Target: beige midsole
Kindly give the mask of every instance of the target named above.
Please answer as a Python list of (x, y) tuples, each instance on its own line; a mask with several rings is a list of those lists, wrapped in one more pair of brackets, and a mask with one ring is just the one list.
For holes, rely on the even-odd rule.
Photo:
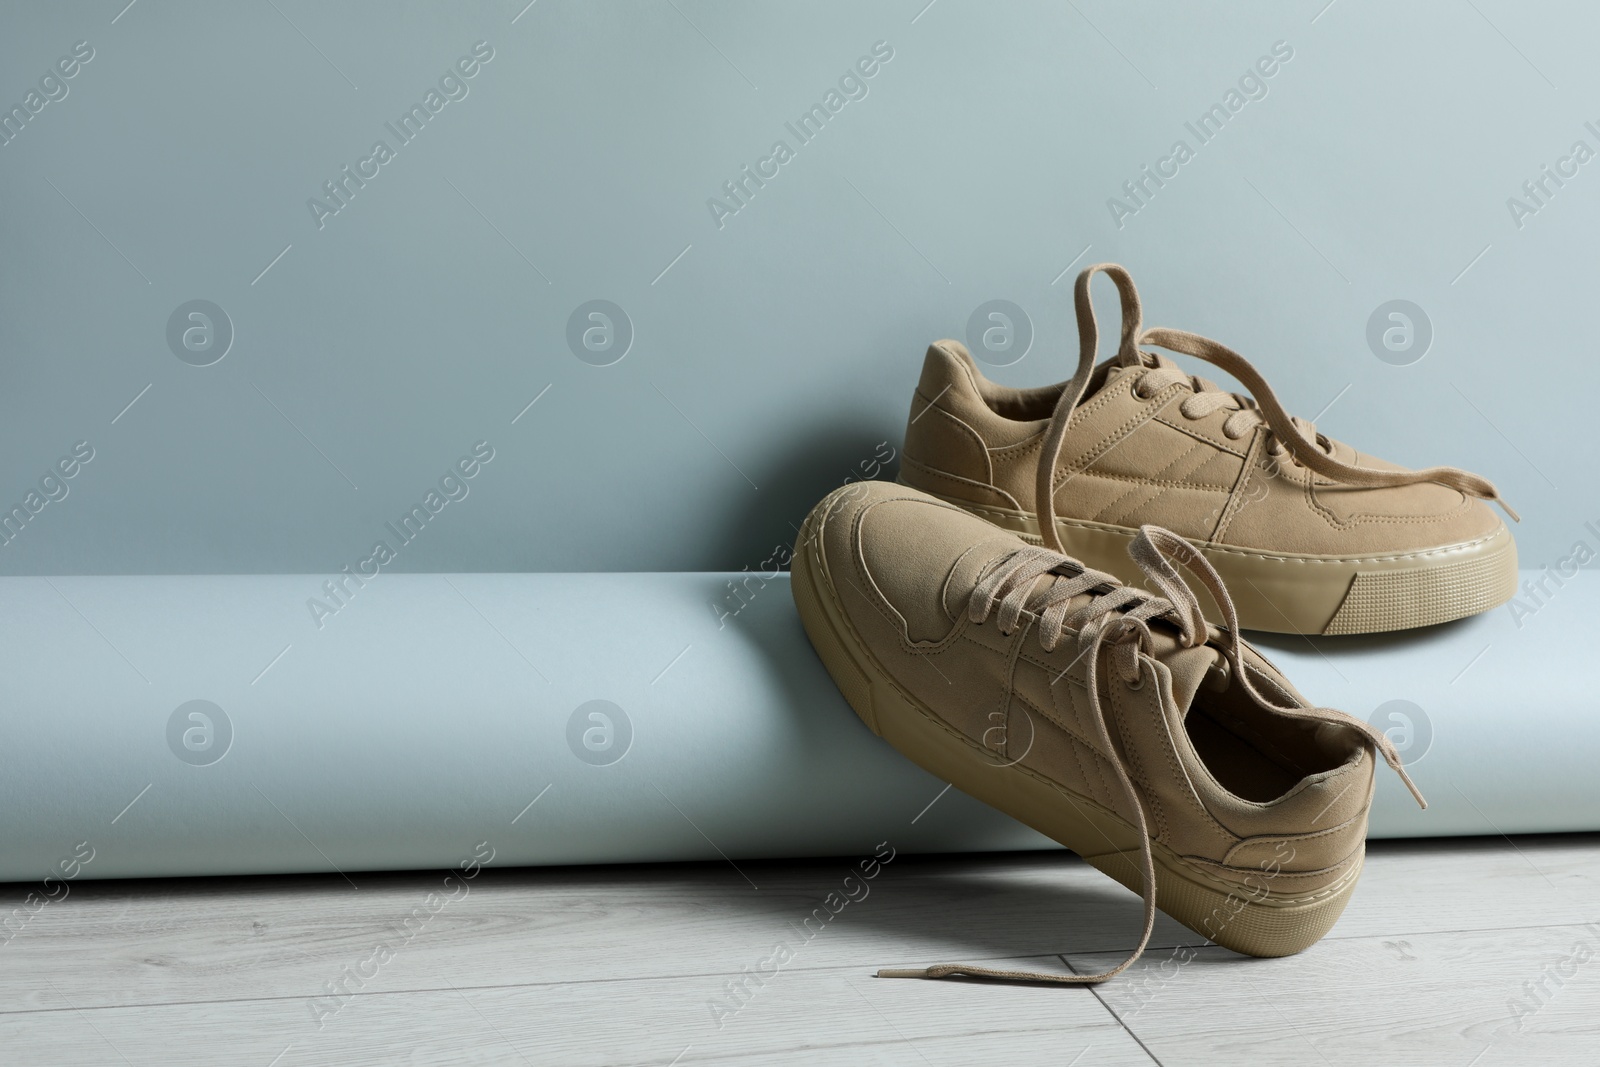
[[(1306, 634), (1374, 632), (1444, 622), (1493, 607), (1508, 600), (1516, 591), (1516, 553), (1511, 533), (1502, 525), (1492, 536), (1417, 552), (1365, 557), (1352, 557), (1274, 553), (1203, 542), (1194, 542), (1223, 579), (1244, 629)], [(1358, 575), (1378, 582), (1475, 565), (1489, 587), (1420, 600), (1411, 611), (1406, 604), (1391, 606), (1380, 624), (1374, 620), (1345, 618), (1334, 624)], [(1057, 519), (1057, 528), (1066, 552), (1093, 569), (1105, 571), (1136, 585), (1138, 573), (1126, 550), (1137, 530), (1081, 520)], [(1032, 513), (989, 506), (937, 494), (932, 494), (1038, 544), (1037, 519)], [(1209, 619), (1221, 622), (1221, 612), (1205, 591), (1197, 590)]]
[[(793, 565), (792, 588), (800, 617), (815, 649), (855, 712), (871, 729), (924, 769), (1066, 846), (1134, 892), (1140, 892), (1137, 828), (1094, 800), (1021, 765), (997, 766), (981, 745), (952, 728), (895, 682), (854, 632), (838, 606), (813, 521), (808, 518)], [(1283, 956), (1303, 950), (1332, 928), (1354, 890), (1363, 866), (1361, 858), (1334, 882), (1314, 893), (1288, 894), (1271, 891), (1265, 871), (1246, 885), (1235, 885), (1210, 875), (1158, 841), (1151, 841), (1156, 864), (1158, 907), (1217, 944), (1252, 956)]]

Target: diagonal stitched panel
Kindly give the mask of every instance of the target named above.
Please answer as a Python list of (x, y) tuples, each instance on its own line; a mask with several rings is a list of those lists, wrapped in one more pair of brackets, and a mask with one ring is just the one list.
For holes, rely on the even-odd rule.
[(1098, 521), (1120, 525), (1137, 525), (1131, 517), (1136, 515), (1144, 508), (1167, 493), (1175, 491), (1166, 487), (1145, 485), (1133, 487), (1090, 518)]
[(1212, 450), (1207, 460), (1185, 473), (1184, 479), (1197, 487), (1218, 488), (1229, 491), (1236, 482), (1243, 465), (1243, 459), (1228, 452)]

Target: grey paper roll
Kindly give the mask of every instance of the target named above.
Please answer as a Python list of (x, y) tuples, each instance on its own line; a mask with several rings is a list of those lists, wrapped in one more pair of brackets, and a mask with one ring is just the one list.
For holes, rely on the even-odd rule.
[(1356, 714), (1384, 727), (1401, 752), (1430, 805), (1421, 811), (1395, 775), (1380, 771), (1369, 833), (1375, 838), (1600, 830), (1600, 602), (1600, 573), (1582, 570), (1569, 577), (1553, 571), (1522, 571), (1521, 591), (1511, 602), (1477, 617), (1417, 631), (1356, 637), (1318, 638), (1255, 634), (1250, 639), (1281, 667), (1308, 698)]
[[(810, 649), (791, 601), (786, 579), (719, 574), (384, 575), (330, 596), (319, 576), (4, 578), (0, 584), (0, 693), (8, 726), (0, 763), (0, 880), (36, 880), (65, 861), (79, 878), (456, 867), (487, 841), (497, 866), (861, 854), (888, 838), (902, 851), (1043, 848), (1046, 840), (929, 776), (871, 736), (850, 711)], [(94, 855), (87, 864), (71, 859), (82, 843)]]
[[(934, 780), (869, 733), (848, 709), (810, 649), (791, 603), (786, 577), (714, 574), (382, 575), (359, 586), (308, 576), (16, 578), (0, 580), (0, 695), (8, 728), (0, 756), (0, 879), (192, 875), (453, 867), (491, 847), (496, 866), (868, 854), (880, 840), (906, 852), (1047, 848), (1046, 839)], [(1594, 612), (1600, 577), (1585, 573), (1511, 609), (1420, 633), (1351, 639), (1263, 638), (1260, 643), (1310, 698), (1382, 721), (1405, 751), (1432, 806), (1420, 813), (1392, 776), (1380, 775), (1373, 834), (1403, 836), (1600, 829)]]

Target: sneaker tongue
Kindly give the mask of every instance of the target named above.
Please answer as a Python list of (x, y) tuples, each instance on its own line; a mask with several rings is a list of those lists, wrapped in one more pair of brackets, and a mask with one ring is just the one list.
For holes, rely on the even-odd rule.
[(1170, 652), (1157, 648), (1156, 657), (1169, 669), (1180, 722), (1186, 715), (1209, 671), (1221, 658), (1219, 651), (1206, 645), (1190, 648), (1179, 647), (1177, 641), (1172, 639)]
[(1159, 619), (1150, 626), (1154, 641), (1149, 653), (1169, 670), (1180, 723), (1187, 713), (1212, 668), (1226, 662), (1223, 655), (1218, 649), (1206, 644), (1188, 648), (1183, 647), (1175, 629)]
[(1121, 379), (1124, 375), (1130, 372), (1137, 373), (1142, 370), (1177, 366), (1171, 360), (1157, 353), (1145, 352), (1140, 350), (1141, 362), (1129, 363), (1115, 356), (1099, 364), (1091, 377), (1080, 405), (1110, 384)]

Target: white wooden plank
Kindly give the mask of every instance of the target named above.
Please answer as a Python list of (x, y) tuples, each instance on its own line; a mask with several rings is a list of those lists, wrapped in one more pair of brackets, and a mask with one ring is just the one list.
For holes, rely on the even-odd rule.
[[(1243, 1063), (1300, 1067), (1323, 1062), (1457, 1066), (1519, 1064), (1592, 1066), (1600, 1055), (1600, 926), (1567, 926), (1326, 939), (1300, 955), (1274, 960), (1249, 960), (1211, 946), (1193, 954), (1154, 953), (1116, 983), (1102, 986), (1097, 994), (1163, 1063)], [(1103, 966), (1114, 956), (1071, 957), (1082, 968)]]
[(1334, 933), (1339, 936), (1466, 929), (1490, 929), (1510, 925), (1555, 925), (1586, 922), (1597, 916), (1589, 903), (1600, 898), (1600, 834), (1554, 834), (1550, 835), (1369, 842), (1367, 864), (1359, 887)]
[[(470, 969), (479, 985), (515, 985), (590, 980), (734, 973), (760, 959), (779, 938), (802, 944), (794, 969), (849, 966), (861, 973), (927, 956), (961, 961), (1119, 947), (1138, 935), (1138, 899), (1065, 852), (1016, 857), (925, 860), (898, 857), (826, 923), (828, 894), (844, 890), (850, 862), (743, 866), (759, 889), (725, 865), (483, 871), (466, 896), (439, 909), (412, 938), (396, 932), (442, 881), (440, 873), (357, 877), (358, 891), (337, 877), (79, 884), (64, 903), (49, 905), (0, 951), (0, 1012), (34, 1009), (44, 1002), (43, 978), (49, 977), (83, 1007), (316, 994), (385, 944), (396, 944), (395, 959), (371, 980), (370, 991), (428, 988), (432, 973)], [(1164, 938), (1181, 937), (1182, 927), (1163, 919)]]
[[(516, 988), (481, 988), (470, 962), (428, 976), (434, 988), (416, 992), (357, 996), (318, 1028), (305, 1001), (298, 998), (75, 1010), (50, 988), (43, 998), (53, 1010), (0, 1015), (0, 1048), (8, 1065), (160, 1064), (177, 1067), (223, 1063), (283, 1067), (384, 1065), (557, 1064), (579, 1067), (630, 1064), (738, 1064), (767, 1065), (890, 1064), (955, 1067), (1004, 1062), (1146, 1066), (1151, 1061), (1089, 991), (1079, 989), (1033, 988), (870, 978), (858, 968), (778, 972), (719, 1028), (707, 1004), (721, 992), (717, 975), (658, 980), (596, 981)], [(1060, 960), (1016, 960), (1018, 966), (1060, 966)]]
[[(0, 1013), (40, 1007), (46, 977), (83, 1007), (314, 995), (349, 969), (360, 966), (441, 883), (442, 874), (358, 875), (359, 891), (337, 877), (78, 883), (63, 903), (49, 905), (0, 950)], [(760, 890), (725, 865), (483, 871), (465, 898), (439, 909), (366, 986), (373, 992), (426, 988), (428, 974), (470, 967), (481, 986), (732, 973), (756, 960), (841, 886), (849, 861), (743, 866)], [(797, 954), (794, 969), (981, 960), (1021, 954), (1114, 951), (1130, 944), (1138, 923), (1137, 899), (1073, 857), (1059, 853), (939, 858), (898, 857)], [(1570, 923), (1588, 920), (1587, 901), (1600, 898), (1600, 847), (1587, 837), (1387, 843), (1374, 846), (1362, 884), (1332, 937), (1350, 937)], [(1195, 942), (1194, 934), (1162, 917), (1153, 943), (1158, 949)]]

